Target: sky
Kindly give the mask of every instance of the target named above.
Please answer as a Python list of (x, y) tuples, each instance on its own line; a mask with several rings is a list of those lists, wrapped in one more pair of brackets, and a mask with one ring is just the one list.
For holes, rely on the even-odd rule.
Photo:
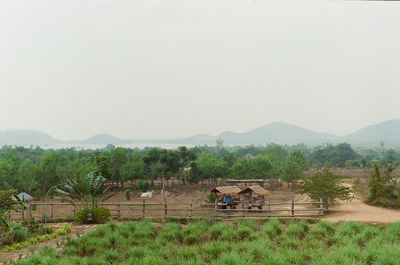
[(99, 133), (108, 133), (120, 138), (136, 139), (188, 137), (199, 133), (218, 134), (225, 131), (245, 132), (268, 123), (279, 121), (298, 125), (312, 130), (340, 135), (353, 132), (365, 126), (387, 120), (400, 118), (400, 2), (309, 0), (272, 1), (264, 0), (73, 0), (64, 1), (44, 0), (0, 0), (0, 130), (13, 129), (31, 129), (44, 131), (61, 140), (83, 139)]

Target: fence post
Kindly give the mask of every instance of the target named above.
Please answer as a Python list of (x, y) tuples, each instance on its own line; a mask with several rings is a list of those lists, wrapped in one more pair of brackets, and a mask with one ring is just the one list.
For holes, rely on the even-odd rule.
[(120, 219), (121, 217), (121, 213), (120, 202), (120, 198), (118, 198), (118, 202), (117, 207), (118, 205), (117, 214), (117, 218)]
[(9, 209), (8, 214), (8, 220), (11, 221), (11, 211)]
[(164, 216), (167, 216), (167, 201), (168, 200), (164, 199)]
[(32, 206), (30, 202), (28, 204), (28, 210), (29, 220), (32, 219)]
[(245, 215), (245, 204), (243, 199), (242, 202), (242, 209), (243, 213), (242, 211), (242, 216), (244, 219)]
[(267, 215), (269, 218), (271, 214), (270, 211), (270, 198), (267, 198)]
[(190, 208), (189, 213), (189, 217), (192, 217), (192, 198), (190, 201)]
[(215, 199), (215, 217), (218, 217), (218, 208), (217, 199)]
[(142, 217), (145, 218), (145, 201), (143, 198), (142, 211)]
[(323, 217), (324, 213), (324, 207), (323, 200), (324, 199), (320, 198), (320, 206), (321, 210), (320, 211), (320, 215), (322, 215)]
[(52, 200), (50, 203), (51, 207), (51, 211), (50, 218), (53, 219), (54, 215), (54, 205)]
[(76, 216), (76, 206), (74, 203), (73, 213), (74, 219)]
[(291, 206), (292, 212), (291, 210), (292, 216), (293, 218), (295, 214), (294, 207), (294, 198), (292, 198)]

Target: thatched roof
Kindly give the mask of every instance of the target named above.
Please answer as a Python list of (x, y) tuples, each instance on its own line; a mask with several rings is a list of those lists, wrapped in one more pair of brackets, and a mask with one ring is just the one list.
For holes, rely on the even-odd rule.
[(263, 183), (266, 181), (263, 179), (229, 179), (225, 181), (228, 183)]
[(239, 192), (237, 193), (240, 194), (250, 193), (252, 192), (256, 193), (260, 195), (267, 196), (269, 195), (269, 191), (268, 191), (260, 186), (256, 185), (252, 186), (249, 186), (245, 188)]
[(236, 194), (241, 191), (239, 187), (235, 186), (218, 186), (220, 187), (216, 187), (210, 191), (210, 192), (226, 194)]

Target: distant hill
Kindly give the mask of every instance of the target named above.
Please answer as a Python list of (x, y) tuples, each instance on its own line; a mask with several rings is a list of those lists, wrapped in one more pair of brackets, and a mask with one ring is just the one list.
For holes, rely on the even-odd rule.
[(275, 122), (257, 128), (244, 133), (236, 133), (226, 132), (217, 136), (217, 138), (224, 139), (224, 142), (228, 144), (245, 144), (249, 143), (254, 144), (266, 144), (268, 143), (285, 144), (291, 145), (301, 143), (312, 145), (324, 143), (329, 142), (335, 140), (336, 136), (324, 133), (315, 132), (310, 130), (305, 129), (298, 126), (279, 122)]
[(342, 140), (353, 144), (362, 145), (377, 145), (382, 142), (388, 145), (400, 145), (400, 122), (399, 118), (394, 120), (390, 120), (386, 121), (376, 124), (368, 126), (353, 133), (344, 136)]
[(25, 146), (34, 145), (39, 145), (56, 144), (60, 142), (60, 141), (52, 137), (46, 133), (40, 131), (30, 130), (7, 130), (5, 131), (0, 131), (0, 147), (4, 145), (21, 145)]
[(73, 146), (92, 145), (105, 146), (109, 144), (117, 145), (136, 144), (141, 144), (145, 143), (149, 146), (155, 146), (163, 144), (194, 145), (215, 145), (217, 139), (224, 139), (224, 144), (231, 145), (265, 145), (271, 143), (293, 145), (302, 143), (313, 146), (328, 143), (333, 143), (346, 142), (353, 145), (366, 146), (377, 146), (382, 142), (387, 146), (400, 146), (400, 120), (396, 119), (383, 122), (366, 127), (343, 137), (313, 131), (294, 125), (278, 122), (271, 123), (243, 133), (229, 132), (225, 132), (214, 136), (206, 134), (200, 134), (187, 138), (165, 139), (144, 139), (128, 140), (120, 139), (108, 134), (101, 134), (95, 135), (85, 140), (69, 141), (60, 141), (41, 131), (27, 130), (14, 130), (0, 131), (0, 147), (4, 145), (13, 145), (28, 146), (32, 145), (56, 147), (57, 146)]
[(111, 144), (115, 145), (126, 144), (130, 143), (132, 141), (120, 139), (108, 134), (97, 134), (87, 139), (82, 141), (77, 141), (81, 144), (85, 144), (92, 145), (90, 144), (100, 145), (104, 145)]

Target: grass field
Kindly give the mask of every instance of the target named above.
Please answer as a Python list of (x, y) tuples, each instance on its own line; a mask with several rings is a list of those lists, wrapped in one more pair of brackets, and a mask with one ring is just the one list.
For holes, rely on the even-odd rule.
[(289, 220), (290, 224), (282, 224), (277, 220), (258, 221), (246, 219), (229, 222), (200, 221), (183, 225), (171, 222), (162, 225), (156, 225), (148, 221), (133, 223), (119, 224), (112, 222), (102, 226), (76, 239), (66, 238), (64, 248), (59, 253), (51, 248), (44, 248), (38, 253), (23, 260), (16, 261), (15, 265), (56, 264), (83, 264), (87, 265), (104, 264), (225, 264), (353, 264), (400, 264), (400, 223), (393, 223), (386, 225), (373, 226), (354, 222), (347, 222), (335, 224), (324, 221), (313, 224), (303, 221)]

